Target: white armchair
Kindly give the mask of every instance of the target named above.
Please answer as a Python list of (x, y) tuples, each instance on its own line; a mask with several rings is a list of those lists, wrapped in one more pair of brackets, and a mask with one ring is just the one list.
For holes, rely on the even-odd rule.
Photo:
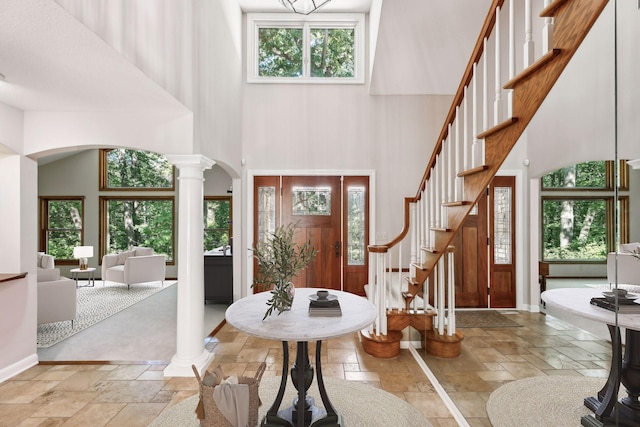
[(120, 283), (127, 284), (128, 288), (133, 284), (143, 283), (157, 281), (165, 281), (166, 260), (164, 255), (155, 255), (152, 248), (140, 247), (134, 247), (132, 250), (103, 256), (102, 261), (102, 280)]
[(38, 297), (37, 310), (37, 323), (40, 324), (71, 320), (72, 326), (77, 312), (77, 302), (75, 281), (60, 275), (60, 269), (55, 267), (55, 260), (53, 256), (46, 254), (42, 252), (38, 252), (37, 267), (37, 293)]
[(607, 261), (607, 279), (610, 284), (616, 282), (616, 268), (617, 270), (617, 280), (619, 284), (640, 285), (640, 259), (635, 256), (640, 254), (640, 243), (620, 244), (620, 250), (617, 254), (612, 252), (608, 254)]

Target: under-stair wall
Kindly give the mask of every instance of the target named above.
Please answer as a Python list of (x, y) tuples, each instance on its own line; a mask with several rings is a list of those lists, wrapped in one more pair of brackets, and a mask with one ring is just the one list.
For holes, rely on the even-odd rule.
[[(400, 234), (388, 243), (369, 247), (369, 283), (367, 293), (378, 309), (378, 317), (374, 325), (363, 334), (365, 341), (389, 343), (389, 334), (398, 335), (388, 327), (387, 316), (403, 310), (414, 316), (435, 316), (435, 331), (431, 334), (437, 341), (441, 336), (447, 342), (460, 335), (455, 329), (455, 307), (451, 259), (451, 241), (478, 199), (482, 195), (559, 76), (606, 5), (607, 0), (494, 0), (488, 14), (415, 196), (406, 198), (403, 209), (404, 227)], [(408, 273), (403, 280), (389, 278), (390, 271), (408, 268)], [(409, 254), (402, 254), (402, 246), (410, 246)], [(402, 302), (391, 296), (403, 294)], [(433, 305), (429, 304), (429, 294), (433, 295)]]

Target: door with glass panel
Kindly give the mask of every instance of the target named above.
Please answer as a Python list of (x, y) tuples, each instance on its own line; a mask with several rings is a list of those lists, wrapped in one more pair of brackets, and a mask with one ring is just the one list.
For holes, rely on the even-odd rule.
[(489, 258), (490, 290), (489, 300), (491, 308), (512, 308), (516, 306), (515, 244), (515, 176), (495, 176), (490, 186), (490, 237), (491, 241)]
[[(269, 237), (279, 224), (297, 223), (295, 238), (298, 242), (310, 241), (318, 252), (315, 261), (293, 281), (296, 287), (318, 287), (343, 290), (364, 296), (364, 285), (367, 280), (367, 266), (366, 247), (368, 240), (368, 177), (312, 176), (263, 176), (254, 178), (254, 244)], [(254, 272), (257, 267), (254, 262)]]

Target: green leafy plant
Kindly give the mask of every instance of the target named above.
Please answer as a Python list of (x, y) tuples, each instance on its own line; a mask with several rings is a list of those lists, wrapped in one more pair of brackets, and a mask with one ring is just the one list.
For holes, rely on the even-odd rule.
[(258, 270), (252, 286), (261, 291), (271, 289), (272, 296), (267, 302), (268, 308), (264, 316), (263, 320), (273, 313), (274, 308), (280, 314), (291, 307), (293, 296), (287, 291), (292, 279), (315, 259), (317, 252), (310, 242), (299, 244), (295, 243), (293, 238), (296, 230), (296, 224), (288, 224), (277, 228), (266, 241), (260, 243), (252, 250), (253, 256), (258, 262)]

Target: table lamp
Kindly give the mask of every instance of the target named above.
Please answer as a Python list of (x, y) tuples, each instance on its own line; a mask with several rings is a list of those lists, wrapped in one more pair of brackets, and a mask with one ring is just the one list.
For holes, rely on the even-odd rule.
[(74, 258), (79, 259), (79, 268), (82, 270), (87, 270), (88, 258), (93, 257), (93, 246), (75, 246), (73, 252)]

